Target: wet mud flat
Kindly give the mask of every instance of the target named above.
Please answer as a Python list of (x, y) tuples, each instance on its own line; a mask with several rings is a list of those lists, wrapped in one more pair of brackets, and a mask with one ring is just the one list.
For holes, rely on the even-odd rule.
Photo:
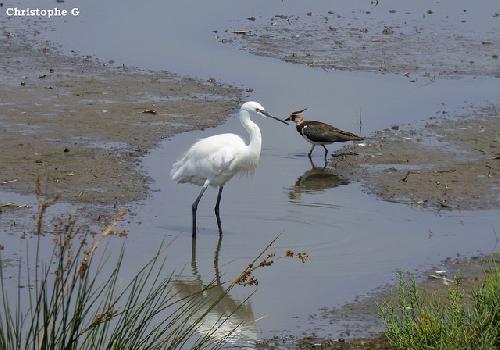
[(474, 9), (458, 8), (453, 4), (452, 9), (402, 10), (381, 3), (377, 6), (367, 6), (361, 9), (336, 9), (334, 5), (331, 10), (323, 13), (305, 12), (301, 14), (280, 13), (270, 17), (251, 16), (225, 31), (219, 31), (218, 40), (223, 43), (234, 45), (253, 54), (281, 59), (286, 62), (337, 70), (383, 72), (403, 74), (413, 81), (422, 76), (432, 80), (439, 76), (459, 76), (467, 75), (500, 77), (500, 40), (498, 29), (500, 25), (500, 15), (494, 6), (484, 14), (484, 22), (493, 21), (491, 28), (480, 31), (469, 31), (467, 25)]
[(241, 97), (240, 89), (219, 84), (214, 81), (201, 81), (177, 76), (168, 72), (149, 72), (107, 62), (103, 63), (89, 56), (83, 57), (76, 53), (71, 58), (62, 54), (52, 45), (37, 37), (37, 23), (15, 27), (6, 19), (0, 26), (0, 70), (0, 150), (0, 189), (25, 194), (33, 194), (35, 177), (39, 177), (49, 193), (60, 192), (62, 201), (106, 206), (127, 203), (144, 197), (148, 190), (148, 176), (140, 170), (140, 158), (161, 140), (178, 133), (218, 125), (235, 110)]
[[(329, 325), (339, 325), (344, 328), (337, 339), (317, 337), (313, 331), (306, 336), (300, 337), (289, 335), (277, 336), (272, 339), (263, 340), (258, 345), (257, 349), (319, 349), (342, 350), (369, 350), (373, 349), (386, 350), (392, 349), (383, 333), (383, 324), (378, 315), (378, 306), (396, 296), (398, 288), (394, 285), (388, 284), (364, 296), (359, 296), (352, 302), (336, 308), (323, 308), (317, 313), (310, 316), (309, 321), (312, 326), (320, 324), (324, 326)], [(449, 286), (453, 284), (456, 277), (460, 279), (460, 286), (465, 293), (469, 294), (483, 283), (486, 276), (498, 266), (500, 259), (498, 254), (484, 256), (476, 256), (469, 258), (447, 258), (439, 264), (424, 271), (417, 271), (413, 274), (417, 277), (418, 288), (422, 290), (425, 296), (435, 296), (439, 298), (447, 298)]]
[(491, 209), (500, 207), (500, 110), (495, 106), (489, 106), (463, 116), (455, 117), (440, 116), (431, 118), (421, 127), (408, 125), (404, 126), (397, 125), (379, 132), (362, 143), (342, 149), (340, 153), (358, 154), (336, 157), (331, 161), (331, 165), (339, 176), (354, 181), (360, 181), (366, 190), (387, 201), (403, 203), (408, 205), (443, 210)]

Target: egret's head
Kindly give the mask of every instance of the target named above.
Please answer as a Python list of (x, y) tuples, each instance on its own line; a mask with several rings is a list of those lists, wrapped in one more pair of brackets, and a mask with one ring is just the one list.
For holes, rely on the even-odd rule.
[(250, 102), (245, 102), (241, 107), (242, 110), (245, 110), (249, 112), (257, 113), (257, 115), (260, 111), (264, 111), (265, 110), (263, 106), (260, 103), (252, 101), (248, 101)]
[(287, 124), (289, 124), (284, 121), (267, 113), (264, 108), (260, 103), (252, 101), (244, 103), (241, 107), (241, 110), (244, 110), (248, 112), (252, 112), (257, 114), (263, 116), (274, 119), (283, 123)]
[(297, 111), (291, 113), (289, 117), (284, 120), (287, 121), (292, 121), (298, 124), (302, 123), (304, 119), (304, 115), (303, 112), (308, 108), (305, 108), (305, 109)]

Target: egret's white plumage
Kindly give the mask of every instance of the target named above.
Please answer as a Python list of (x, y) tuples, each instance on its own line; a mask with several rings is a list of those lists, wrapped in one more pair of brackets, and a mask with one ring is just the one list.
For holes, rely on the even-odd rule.
[(259, 127), (250, 118), (250, 113), (258, 114), (280, 120), (266, 113), (261, 105), (256, 102), (246, 102), (241, 107), (239, 113), (240, 121), (250, 136), (248, 145), (239, 135), (229, 133), (216, 135), (199, 140), (174, 164), (171, 173), (172, 179), (179, 183), (189, 183), (203, 187), (200, 194), (193, 204), (193, 237), (196, 233), (196, 211), (198, 203), (208, 186), (220, 187), (215, 210), (220, 233), (221, 231), (219, 212), (219, 206), (223, 187), (236, 173), (249, 172), (255, 170), (260, 158), (262, 139)]
[(171, 175), (173, 180), (179, 183), (189, 183), (202, 186), (208, 178), (210, 186), (222, 186), (235, 174), (241, 169), (250, 171), (256, 167), (260, 156), (260, 148), (257, 153), (251, 154), (248, 149), (248, 146), (240, 136), (233, 134), (219, 134), (198, 141), (190, 147), (183, 157), (174, 164)]

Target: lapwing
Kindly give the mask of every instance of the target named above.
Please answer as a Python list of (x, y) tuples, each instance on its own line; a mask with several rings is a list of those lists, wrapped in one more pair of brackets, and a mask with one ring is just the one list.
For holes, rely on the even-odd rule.
[(284, 121), (291, 121), (295, 122), (297, 132), (309, 142), (312, 146), (308, 156), (310, 157), (316, 145), (321, 145), (325, 151), (325, 161), (328, 154), (328, 150), (325, 145), (331, 144), (335, 142), (360, 141), (365, 138), (337, 128), (325, 123), (317, 121), (305, 121), (303, 112), (308, 108), (290, 113), (292, 114)]

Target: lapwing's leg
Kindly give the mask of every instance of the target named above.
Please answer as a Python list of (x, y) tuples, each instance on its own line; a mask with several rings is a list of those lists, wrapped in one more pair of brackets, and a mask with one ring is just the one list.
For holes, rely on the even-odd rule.
[(312, 168), (312, 169), (316, 168), (316, 167), (311, 157), (309, 157), (310, 164)]
[(326, 161), (328, 153), (328, 150), (325, 145), (322, 145), (325, 151), (325, 161)]
[(312, 153), (315, 147), (315, 145), (313, 144), (309, 153), (308, 154), (309, 158), (311, 158)]
[(206, 180), (198, 196), (192, 205), (192, 238), (196, 238), (197, 227), (196, 222), (196, 214), (198, 205), (201, 199), (209, 184), (209, 180)]
[(217, 220), (217, 223), (219, 231), (219, 235), (222, 235), (222, 230), (220, 214), (219, 215), (220, 211), (219, 208), (221, 200), (221, 195), (223, 190), (223, 186), (220, 186), (219, 188), (216, 205), (215, 208), (215, 212)]

